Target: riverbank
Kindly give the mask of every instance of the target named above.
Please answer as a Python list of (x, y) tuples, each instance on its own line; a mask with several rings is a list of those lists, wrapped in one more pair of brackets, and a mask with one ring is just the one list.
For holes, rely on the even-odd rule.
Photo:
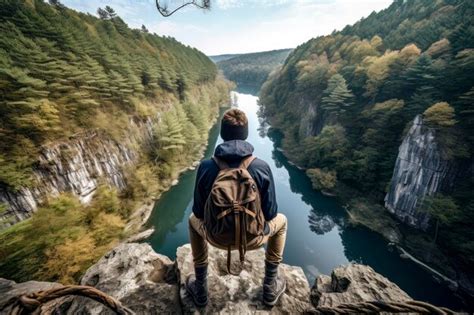
[[(179, 177), (185, 172), (194, 170), (198, 167), (201, 160), (205, 157), (205, 153), (207, 148), (211, 129), (214, 128), (217, 122), (223, 114), (223, 112), (229, 105), (229, 104), (220, 106), (219, 111), (209, 125), (207, 132), (208, 136), (206, 142), (200, 146), (199, 152), (193, 159), (194, 161), (187, 166), (182, 167), (168, 180), (163, 188), (157, 195), (143, 203), (131, 216), (126, 228), (125, 231), (129, 233), (127, 238), (122, 241), (125, 242), (131, 242), (130, 239), (134, 241), (141, 241), (150, 237), (154, 233), (154, 228), (150, 229), (145, 226), (149, 220), (155, 206), (162, 196), (174, 186), (179, 185)], [(153, 232), (149, 231), (153, 230)]]
[(161, 190), (159, 194), (143, 203), (143, 204), (137, 207), (136, 211), (133, 212), (127, 225), (124, 230), (128, 236), (123, 242), (131, 242), (130, 239), (134, 239), (132, 240), (135, 241), (143, 240), (151, 236), (151, 234), (142, 234), (143, 232), (150, 231), (150, 229), (144, 230), (154, 208), (156, 202), (160, 200), (161, 196), (165, 193), (171, 188), (179, 183), (178, 179), (182, 173), (190, 170), (194, 170), (198, 166), (200, 161), (204, 155), (204, 151), (207, 145), (203, 145), (201, 148), (201, 152), (198, 159), (193, 162), (190, 166), (182, 168), (178, 171), (176, 173), (166, 186)]
[[(462, 300), (473, 309), (474, 307), (470, 302), (474, 296), (474, 288), (468, 279), (470, 278), (463, 269), (459, 268), (455, 259), (451, 256), (442, 252), (438, 246), (434, 244), (429, 234), (427, 234), (406, 226), (391, 215), (377, 199), (373, 196), (362, 195), (358, 190), (348, 186), (338, 181), (335, 188), (331, 192), (331, 196), (340, 203), (343, 204), (348, 217), (349, 224), (355, 227), (359, 226), (370, 230), (380, 235), (386, 240), (388, 244), (395, 244), (400, 258), (404, 259), (408, 259), (430, 273), (437, 281), (441, 285), (445, 286), (457, 295), (462, 296)], [(281, 139), (277, 136), (275, 140), (277, 144), (276, 150), (282, 154), (288, 159), (288, 163), (304, 173), (306, 169), (294, 162), (290, 154), (280, 147)]]

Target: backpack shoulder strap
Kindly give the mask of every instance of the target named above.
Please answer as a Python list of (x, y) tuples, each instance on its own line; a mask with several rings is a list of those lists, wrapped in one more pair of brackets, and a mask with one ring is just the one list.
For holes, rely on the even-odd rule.
[(247, 169), (250, 165), (256, 158), (255, 156), (252, 155), (245, 157), (241, 162), (238, 168)]
[(221, 170), (230, 168), (229, 167), (229, 166), (226, 162), (221, 159), (216, 157), (217, 156), (213, 156), (212, 158), (219, 168)]

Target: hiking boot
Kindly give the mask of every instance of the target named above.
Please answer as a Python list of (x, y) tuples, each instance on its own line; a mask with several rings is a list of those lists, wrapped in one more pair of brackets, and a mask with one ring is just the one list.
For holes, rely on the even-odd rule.
[(208, 301), (207, 273), (207, 265), (205, 266), (195, 267), (195, 275), (189, 275), (187, 279), (185, 284), (186, 290), (193, 300), (194, 304), (198, 307), (203, 307), (207, 305)]
[(265, 305), (270, 306), (274, 306), (278, 301), (281, 295), (285, 292), (286, 288), (286, 282), (284, 278), (278, 275), (278, 268), (279, 264), (272, 263), (265, 261), (265, 275), (263, 283), (263, 301)]

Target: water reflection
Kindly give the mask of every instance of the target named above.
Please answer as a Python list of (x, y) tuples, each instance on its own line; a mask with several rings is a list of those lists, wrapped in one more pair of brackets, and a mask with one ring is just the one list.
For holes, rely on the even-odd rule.
[(332, 218), (328, 215), (322, 215), (315, 210), (311, 210), (311, 211), (308, 217), (308, 222), (310, 226), (311, 231), (315, 232), (317, 234), (322, 235), (326, 233), (331, 231), (334, 227), (336, 225)]

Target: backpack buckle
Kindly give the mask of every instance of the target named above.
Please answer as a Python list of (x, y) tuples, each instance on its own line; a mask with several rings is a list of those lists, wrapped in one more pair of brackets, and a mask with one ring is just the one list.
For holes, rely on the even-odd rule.
[(240, 211), (241, 206), (240, 205), (237, 201), (232, 201), (232, 207), (234, 214), (236, 214), (237, 215)]

